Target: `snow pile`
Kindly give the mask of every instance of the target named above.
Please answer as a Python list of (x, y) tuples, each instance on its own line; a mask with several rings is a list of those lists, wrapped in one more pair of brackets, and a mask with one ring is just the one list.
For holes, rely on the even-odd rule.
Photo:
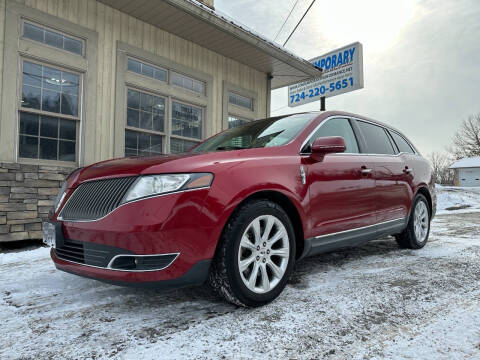
[(436, 184), (437, 202), (437, 214), (442, 215), (440, 214), (453, 213), (480, 212), (480, 187), (463, 187), (443, 186)]

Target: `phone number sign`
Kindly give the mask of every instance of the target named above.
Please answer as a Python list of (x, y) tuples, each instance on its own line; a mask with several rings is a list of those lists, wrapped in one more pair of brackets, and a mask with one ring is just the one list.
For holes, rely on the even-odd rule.
[(331, 97), (355, 90), (363, 88), (364, 84), (363, 73), (363, 49), (361, 43), (357, 42), (322, 55), (309, 61), (323, 70), (320, 77), (289, 86), (288, 91), (289, 97), (288, 106), (293, 107), (320, 100), (321, 97)]

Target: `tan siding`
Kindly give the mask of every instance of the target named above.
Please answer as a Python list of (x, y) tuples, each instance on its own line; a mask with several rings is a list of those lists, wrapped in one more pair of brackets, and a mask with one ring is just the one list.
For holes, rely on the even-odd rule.
[[(116, 52), (116, 42), (119, 40), (144, 50), (166, 58), (193, 69), (213, 76), (213, 107), (210, 112), (212, 125), (212, 133), (222, 130), (222, 104), (223, 80), (257, 94), (258, 116), (265, 117), (266, 95), (266, 75), (244, 65), (164, 31), (104, 5), (93, 0), (23, 0), (26, 5), (60, 17), (98, 32), (98, 44), (97, 117), (95, 121), (95, 139), (87, 139), (86, 146), (94, 147), (96, 161), (112, 157), (114, 149), (114, 127)], [(4, 8), (6, 0), (0, 0), (0, 48), (3, 49)], [(2, 60), (0, 56), (0, 71), (2, 66)]]
[[(1, 54), (3, 54), (4, 48), (4, 41), (5, 19), (5, 0), (0, 0), (0, 48)], [(3, 88), (2, 90), (3, 80), (3, 56), (0, 56), (0, 99), (2, 94)], [(0, 112), (1, 114), (1, 110), (0, 108)]]

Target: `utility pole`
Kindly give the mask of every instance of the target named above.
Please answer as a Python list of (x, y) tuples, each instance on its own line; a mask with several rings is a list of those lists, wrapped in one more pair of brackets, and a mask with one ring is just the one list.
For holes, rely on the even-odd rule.
[(320, 99), (320, 111), (326, 111), (325, 102), (325, 96), (322, 96)]

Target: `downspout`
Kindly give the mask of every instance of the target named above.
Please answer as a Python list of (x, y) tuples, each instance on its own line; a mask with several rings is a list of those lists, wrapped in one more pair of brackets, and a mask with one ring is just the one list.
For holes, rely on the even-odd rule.
[(270, 117), (271, 99), (271, 93), (272, 87), (271, 89), (271, 84), (273, 77), (270, 72), (269, 74), (268, 72), (267, 77), (266, 98), (266, 118)]

